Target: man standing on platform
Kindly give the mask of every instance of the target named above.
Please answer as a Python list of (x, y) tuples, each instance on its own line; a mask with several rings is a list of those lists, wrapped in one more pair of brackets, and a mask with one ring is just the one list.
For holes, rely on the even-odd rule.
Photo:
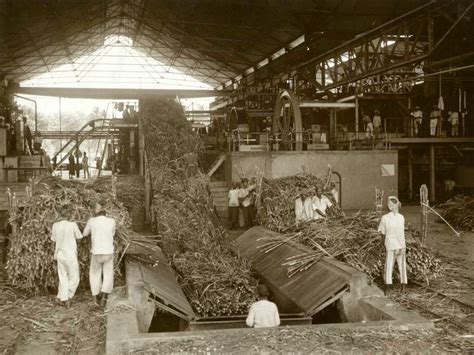
[(78, 146), (75, 151), (76, 165), (75, 163), (76, 171), (76, 177), (79, 178), (80, 176), (80, 166), (81, 162), (82, 154)]
[(437, 134), (438, 123), (441, 117), (441, 113), (439, 109), (438, 109), (436, 105), (433, 105), (433, 109), (430, 114), (430, 136), (436, 136)]
[(380, 112), (377, 108), (374, 112), (373, 120), (372, 120), (374, 132), (375, 132), (375, 136), (378, 137), (378, 135), (381, 131), (382, 121), (380, 114)]
[(242, 185), (239, 191), (239, 195), (238, 196), (240, 205), (242, 206), (243, 215), (245, 228), (247, 229), (251, 227), (252, 221), (252, 215), (251, 217), (252, 210), (251, 206), (252, 200), (251, 192), (255, 187), (248, 184), (249, 181), (246, 177), (241, 180)]
[(392, 279), (393, 269), (396, 261), (398, 266), (401, 286), (401, 291), (403, 292), (407, 283), (406, 255), (405, 232), (404, 234), (405, 221), (404, 216), (398, 212), (401, 205), (396, 196), (389, 196), (388, 201), (388, 207), (390, 212), (382, 216), (378, 229), (378, 232), (382, 234), (382, 239), (386, 249), (386, 257), (384, 277), (385, 287), (385, 292), (386, 294), (392, 285)]
[(97, 304), (97, 297), (102, 294), (100, 303), (104, 307), (109, 294), (113, 290), (114, 272), (114, 242), (115, 228), (116, 224), (114, 219), (105, 216), (105, 212), (99, 202), (96, 202), (94, 209), (95, 217), (89, 219), (83, 232), (83, 236), (91, 235), (91, 255), (90, 272), (89, 272), (91, 292), (94, 300)]
[(25, 150), (25, 152), (27, 147), (29, 151), (29, 155), (34, 155), (34, 152), (32, 142), (32, 133), (27, 121), (27, 117), (25, 116), (22, 117), (24, 128)]
[(413, 124), (414, 134), (415, 136), (419, 136), (421, 129), (422, 121), (423, 117), (423, 113), (420, 108), (419, 106), (416, 106), (414, 111), (411, 114), (411, 115), (413, 119)]
[(86, 177), (87, 174), (87, 178), (90, 178), (89, 166), (88, 162), (88, 158), (86, 152), (84, 152), (83, 155), (82, 162), (83, 168), (84, 180)]
[(451, 137), (455, 137), (459, 136), (459, 116), (458, 112), (454, 111), (449, 111), (448, 114), (449, 116), (448, 121), (450, 125), (449, 129)]
[(237, 183), (233, 183), (233, 187), (229, 190), (228, 195), (228, 218), (229, 228), (230, 230), (234, 229), (238, 229), (239, 225), (239, 189)]

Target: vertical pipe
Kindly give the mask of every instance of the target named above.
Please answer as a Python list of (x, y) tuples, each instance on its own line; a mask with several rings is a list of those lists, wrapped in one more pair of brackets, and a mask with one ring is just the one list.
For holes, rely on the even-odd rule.
[[(58, 102), (59, 108), (58, 106), (59, 112), (59, 125), (60, 137), (59, 142), (60, 144), (59, 149), (63, 148), (62, 147), (62, 136), (61, 138), (62, 126), (61, 109), (61, 97), (58, 98)], [(61, 161), (62, 157), (61, 155), (59, 160)]]
[(409, 189), (408, 194), (409, 200), (412, 200), (413, 198), (413, 167), (412, 156), (412, 152), (411, 148), (408, 148), (408, 179)]
[(430, 164), (429, 168), (430, 174), (430, 181), (429, 198), (432, 202), (436, 201), (435, 186), (436, 181), (435, 180), (435, 171), (436, 173), (435, 164), (435, 146), (434, 144), (430, 144)]
[(336, 109), (334, 108), (330, 108), (330, 124), (329, 139), (330, 149), (335, 149), (336, 137)]
[(356, 139), (358, 139), (359, 123), (359, 100), (357, 95), (356, 94), (355, 101), (355, 131)]

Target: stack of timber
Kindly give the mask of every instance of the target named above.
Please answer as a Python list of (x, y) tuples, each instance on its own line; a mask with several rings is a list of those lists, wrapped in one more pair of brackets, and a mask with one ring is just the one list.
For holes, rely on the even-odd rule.
[(255, 300), (254, 291), (257, 282), (250, 270), (250, 264), (244, 260), (232, 255), (226, 247), (226, 234), (214, 210), (209, 188), (209, 177), (201, 172), (196, 158), (203, 145), (200, 139), (194, 132), (185, 117), (182, 107), (173, 99), (162, 98), (157, 100), (153, 99), (141, 99), (140, 104), (140, 113), (144, 129), (148, 179), (151, 183), (153, 193), (152, 210), (152, 221), (155, 231), (163, 239), (163, 248), (178, 274), (178, 280), (196, 313), (202, 317), (242, 314), (247, 312), (249, 304)]
[[(349, 265), (367, 274), (371, 281), (382, 281), (385, 259), (385, 249), (377, 229), (380, 218), (379, 214), (375, 212), (360, 212), (350, 216), (344, 216), (337, 208), (329, 213), (329, 218), (295, 224), (294, 203), (300, 188), (327, 187), (325, 180), (312, 175), (304, 174), (303, 175), (262, 181), (261, 190), (256, 194), (260, 196), (258, 217), (262, 225), (281, 234), (280, 238), (267, 238), (267, 242), (262, 248), (262, 252), (272, 250), (285, 243), (300, 243), (313, 249), (314, 253), (304, 254), (286, 261), (289, 276), (308, 269), (324, 256), (332, 257)], [(425, 247), (421, 245), (418, 231), (409, 228), (406, 232), (406, 243), (408, 278), (420, 282), (429, 283), (430, 278), (434, 278), (443, 274), (439, 259), (431, 255)], [(326, 190), (322, 192), (330, 199), (330, 191)]]

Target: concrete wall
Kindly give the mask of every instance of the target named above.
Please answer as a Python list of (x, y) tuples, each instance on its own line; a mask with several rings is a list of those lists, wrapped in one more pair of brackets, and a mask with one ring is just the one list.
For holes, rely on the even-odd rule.
[[(390, 195), (398, 195), (398, 151), (313, 151), (291, 152), (229, 152), (226, 160), (227, 176), (228, 181), (239, 181), (241, 174), (251, 178), (258, 172), (263, 173), (265, 177), (270, 178), (284, 177), (299, 174), (305, 171), (322, 177), (326, 175), (328, 164), (332, 166), (333, 171), (339, 172), (342, 177), (342, 208), (347, 209), (374, 208), (374, 186), (385, 191), (385, 198)], [(382, 165), (394, 165), (394, 176), (382, 176)]]

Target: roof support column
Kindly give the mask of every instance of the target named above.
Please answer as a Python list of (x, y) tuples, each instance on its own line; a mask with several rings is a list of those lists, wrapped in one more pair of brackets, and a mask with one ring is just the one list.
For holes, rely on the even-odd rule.
[(429, 170), (430, 182), (429, 197), (430, 201), (434, 202), (436, 201), (435, 186), (436, 181), (435, 180), (435, 175), (436, 171), (435, 166), (435, 145), (431, 143), (429, 147), (430, 151), (430, 161)]

